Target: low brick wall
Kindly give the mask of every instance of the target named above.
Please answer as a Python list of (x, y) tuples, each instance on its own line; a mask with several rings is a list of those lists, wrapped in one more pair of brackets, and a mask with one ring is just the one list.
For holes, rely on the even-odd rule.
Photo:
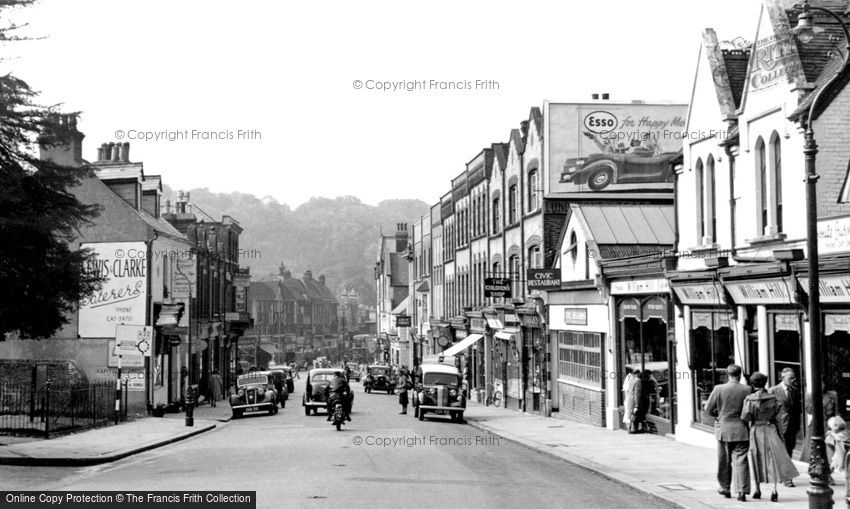
[(556, 415), (560, 418), (603, 427), (606, 425), (605, 414), (605, 391), (597, 391), (559, 381), (559, 410)]

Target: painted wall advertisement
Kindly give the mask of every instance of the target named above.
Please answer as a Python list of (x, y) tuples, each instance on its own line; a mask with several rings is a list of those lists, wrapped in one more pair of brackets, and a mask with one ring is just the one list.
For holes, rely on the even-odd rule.
[(117, 324), (127, 324), (144, 325), (146, 318), (147, 286), (147, 250), (145, 242), (116, 242), (114, 243), (85, 243), (80, 247), (91, 249), (95, 255), (86, 262), (85, 270), (99, 275), (104, 278), (102, 287), (91, 296), (80, 301), (79, 316), (79, 335), (83, 338), (115, 338)]
[(671, 190), (673, 181), (670, 163), (678, 154), (686, 137), (686, 104), (643, 104), (602, 102), (590, 104), (548, 103), (545, 114), (548, 127), (548, 145), (549, 193), (602, 192), (620, 192), (640, 190)]

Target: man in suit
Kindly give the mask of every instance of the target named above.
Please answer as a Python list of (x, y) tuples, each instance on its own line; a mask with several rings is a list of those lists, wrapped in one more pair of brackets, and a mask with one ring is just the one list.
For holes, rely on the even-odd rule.
[[(777, 417), (778, 428), (788, 454), (791, 458), (796, 444), (797, 436), (801, 426), (802, 402), (801, 394), (796, 384), (796, 378), (794, 370), (787, 366), (781, 372), (782, 381), (769, 389), (770, 393), (776, 396), (780, 408)], [(786, 486), (794, 486), (793, 481), (787, 481)]]
[(733, 474), (739, 501), (745, 501), (745, 494), (750, 491), (749, 467), (748, 459), (749, 435), (747, 426), (741, 418), (745, 398), (751, 393), (750, 388), (740, 383), (742, 368), (735, 363), (727, 367), (728, 382), (715, 386), (710, 395), (704, 413), (715, 418), (715, 435), (718, 442), (718, 471), (717, 478), (720, 485), (719, 493), (730, 499)]

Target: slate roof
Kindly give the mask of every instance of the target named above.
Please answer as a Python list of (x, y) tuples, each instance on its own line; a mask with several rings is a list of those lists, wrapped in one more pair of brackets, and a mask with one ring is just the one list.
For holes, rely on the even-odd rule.
[(508, 144), (506, 143), (493, 143), (492, 146), (496, 161), (497, 161), (500, 168), (505, 169), (506, 163)]
[(142, 184), (142, 191), (152, 191), (157, 190), (162, 191), (162, 183), (160, 175), (145, 175)]
[(276, 293), (271, 285), (275, 285), (277, 282), (265, 282), (251, 281), (250, 284), (249, 293), (251, 300), (263, 301), (270, 300), (275, 300), (275, 295)]

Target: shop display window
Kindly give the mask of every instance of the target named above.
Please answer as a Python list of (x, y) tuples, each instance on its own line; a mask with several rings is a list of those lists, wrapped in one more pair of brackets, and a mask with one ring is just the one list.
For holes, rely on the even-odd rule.
[(692, 311), (691, 316), (691, 328), (688, 346), (688, 353), (689, 363), (693, 378), (693, 386), (695, 391), (694, 422), (707, 425), (714, 424), (711, 420), (707, 420), (703, 414), (709, 397), (714, 387), (727, 381), (726, 368), (734, 362), (733, 336), (731, 322), (732, 315), (727, 312), (703, 311)]
[(644, 299), (628, 298), (622, 300), (619, 307), (620, 333), (623, 363), (621, 381), (629, 374), (643, 370), (648, 371), (649, 379), (656, 388), (651, 394), (648, 414), (671, 420), (674, 406), (669, 368), (670, 351), (669, 353), (667, 316), (668, 308), (666, 300), (660, 297), (652, 297)]
[(836, 390), (838, 397), (838, 407), (841, 414), (846, 420), (850, 415), (850, 361), (850, 314), (844, 313), (824, 313), (823, 333), (825, 338), (825, 358), (824, 375), (828, 390)]

